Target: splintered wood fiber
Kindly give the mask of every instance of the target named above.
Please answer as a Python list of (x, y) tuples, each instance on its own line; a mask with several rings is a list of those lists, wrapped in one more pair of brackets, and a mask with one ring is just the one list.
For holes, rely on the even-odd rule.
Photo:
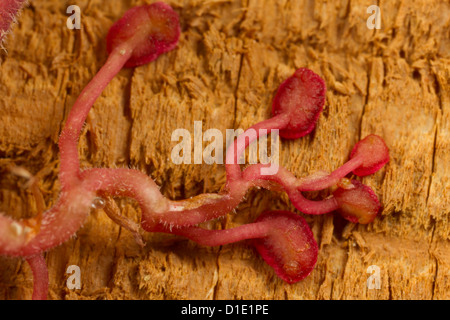
[[(90, 112), (79, 143), (82, 167), (130, 167), (138, 169), (152, 177), (169, 199), (183, 199), (207, 192), (219, 192), (225, 183), (225, 170), (222, 164), (174, 164), (170, 159), (172, 147), (171, 132), (180, 127), (194, 134), (194, 121), (202, 121), (202, 131), (215, 127), (225, 135), (226, 129), (246, 128), (270, 116), (272, 98), (279, 84), (299, 67), (309, 68), (323, 77), (327, 85), (326, 104), (313, 133), (296, 141), (280, 141), (280, 163), (299, 178), (319, 170), (333, 171), (345, 162), (353, 145), (371, 132), (383, 136), (390, 150), (391, 161), (382, 170), (361, 180), (375, 191), (383, 205), (382, 213), (369, 225), (354, 225), (336, 215), (308, 216), (296, 211), (284, 193), (252, 189), (236, 211), (222, 219), (205, 224), (208, 228), (230, 228), (251, 222), (263, 211), (271, 209), (291, 210), (303, 215), (311, 227), (320, 249), (317, 264), (311, 275), (299, 283), (290, 285), (277, 278), (247, 241), (213, 248), (200, 246), (181, 237), (151, 233), (143, 234), (146, 246), (142, 248), (135, 242), (132, 234), (111, 221), (101, 209), (93, 210), (76, 236), (60, 246), (45, 253), (50, 279), (49, 299), (450, 299), (450, 5), (448, 1), (378, 1), (381, 17), (381, 29), (368, 29), (370, 1), (242, 0), (217, 1), (169, 0), (180, 16), (182, 35), (177, 49), (144, 66), (122, 70), (107, 87)], [(0, 212), (16, 218), (32, 216), (37, 208), (24, 179), (14, 174), (11, 168), (23, 167), (37, 177), (48, 208), (57, 200), (59, 162), (57, 140), (67, 115), (77, 96), (106, 60), (105, 38), (109, 28), (129, 7), (151, 2), (138, 0), (88, 1), (33, 0), (22, 12), (0, 55)], [(26, 299), (31, 297), (33, 280), (28, 264), (19, 258), (0, 257), (0, 299)], [(139, 222), (141, 212), (135, 202), (128, 199), (116, 199), (123, 215)], [(81, 30), (68, 30), (66, 9), (73, 3), (81, 8)], [(73, 264), (80, 267), (82, 289), (68, 289), (66, 269)], [(378, 289), (366, 283), (375, 269), (379, 272), (380, 285)], [(319, 194), (308, 194), (313, 200)]]

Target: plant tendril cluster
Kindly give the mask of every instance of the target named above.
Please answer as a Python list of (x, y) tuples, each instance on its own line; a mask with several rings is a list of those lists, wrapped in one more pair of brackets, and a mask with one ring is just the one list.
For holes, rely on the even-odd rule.
[[(381, 136), (369, 135), (356, 144), (347, 163), (331, 173), (320, 172), (298, 179), (286, 169), (280, 166), (275, 174), (262, 174), (267, 164), (254, 164), (242, 169), (238, 161), (253, 140), (278, 129), (282, 138), (297, 139), (310, 133), (314, 128), (325, 103), (326, 86), (320, 76), (305, 68), (299, 69), (281, 84), (273, 100), (272, 117), (254, 125), (237, 138), (226, 152), (226, 184), (221, 192), (202, 194), (186, 200), (174, 201), (164, 197), (156, 183), (149, 177), (138, 170), (128, 169), (97, 168), (81, 170), (77, 146), (82, 127), (93, 104), (114, 76), (124, 67), (135, 67), (154, 61), (158, 56), (176, 48), (180, 35), (179, 16), (168, 4), (158, 2), (128, 10), (121, 19), (112, 26), (107, 37), (108, 58), (105, 64), (83, 90), (71, 110), (59, 139), (61, 192), (57, 203), (45, 212), (42, 204), (36, 217), (19, 221), (0, 215), (0, 254), (26, 258), (35, 277), (33, 299), (43, 299), (47, 298), (48, 274), (42, 253), (70, 239), (83, 224), (93, 205), (100, 204), (111, 219), (133, 233), (138, 244), (145, 245), (139, 233), (140, 227), (149, 232), (162, 232), (183, 236), (205, 246), (217, 246), (250, 239), (259, 253), (281, 279), (289, 283), (294, 283), (303, 279), (312, 271), (317, 260), (318, 247), (310, 228), (300, 215), (287, 211), (267, 211), (260, 215), (256, 221), (235, 228), (222, 230), (210, 230), (199, 227), (200, 223), (224, 216), (236, 208), (250, 188), (260, 187), (285, 191), (293, 204), (301, 213), (317, 215), (337, 211), (345, 218), (354, 223), (371, 223), (380, 210), (380, 203), (371, 188), (356, 180), (345, 178), (351, 172), (360, 177), (377, 172), (389, 159), (389, 152)], [(123, 216), (114, 201), (115, 197), (128, 197), (136, 200), (141, 210), (141, 226)], [(331, 196), (319, 201), (306, 200), (303, 191), (332, 190)], [(246, 134), (248, 130), (254, 130), (258, 134), (249, 140)]]

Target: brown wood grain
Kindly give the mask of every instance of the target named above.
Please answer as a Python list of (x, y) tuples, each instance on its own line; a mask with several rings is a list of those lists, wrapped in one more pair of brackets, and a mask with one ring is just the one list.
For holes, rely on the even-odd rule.
[[(320, 170), (333, 170), (345, 162), (354, 143), (369, 133), (381, 134), (390, 148), (391, 161), (385, 168), (362, 181), (374, 189), (383, 204), (382, 214), (369, 226), (349, 224), (337, 215), (305, 216), (320, 246), (318, 262), (312, 274), (300, 283), (289, 285), (280, 281), (247, 242), (213, 248), (203, 247), (179, 237), (145, 233), (146, 247), (139, 247), (131, 234), (111, 221), (102, 210), (92, 210), (84, 226), (73, 239), (45, 254), (50, 273), (50, 299), (450, 299), (450, 289), (450, 4), (446, 1), (379, 1), (382, 25), (378, 31), (366, 27), (368, 1), (232, 0), (217, 1), (168, 1), (181, 16), (182, 36), (177, 49), (148, 65), (120, 72), (103, 93), (90, 113), (79, 144), (83, 167), (135, 167), (150, 175), (169, 199), (180, 199), (206, 192), (218, 192), (226, 181), (223, 165), (175, 165), (170, 160), (172, 130), (183, 127), (193, 133), (194, 121), (202, 121), (203, 130), (245, 128), (270, 116), (271, 100), (279, 84), (297, 68), (306, 66), (321, 75), (327, 83), (327, 101), (314, 134), (295, 141), (281, 140), (280, 162), (298, 177)], [(57, 139), (69, 110), (80, 92), (106, 59), (105, 37), (109, 28), (128, 8), (146, 2), (129, 0), (89, 1), (32, 0), (23, 12), (7, 43), (8, 53), (0, 52), (0, 211), (17, 218), (31, 216), (36, 208), (25, 181), (11, 173), (11, 166), (22, 166), (37, 177), (49, 208), (59, 196)], [(228, 228), (253, 221), (262, 211), (269, 209), (294, 209), (285, 194), (252, 189), (235, 213), (206, 226)], [(26, 299), (31, 297), (33, 275), (23, 260), (0, 257), (0, 299)], [(80, 6), (82, 14), (82, 30), (68, 30), (66, 8), (73, 4)], [(66, 286), (68, 265), (79, 265), (82, 275), (82, 289), (70, 291)], [(381, 286), (379, 290), (366, 288), (367, 268), (372, 265), (380, 266)], [(132, 200), (117, 199), (123, 214), (139, 222), (139, 210)]]

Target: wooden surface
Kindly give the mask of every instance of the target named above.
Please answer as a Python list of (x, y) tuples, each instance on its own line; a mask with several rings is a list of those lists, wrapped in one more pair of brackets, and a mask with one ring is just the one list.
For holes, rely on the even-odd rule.
[[(102, 210), (93, 210), (76, 237), (45, 254), (50, 272), (50, 299), (450, 299), (450, 120), (450, 5), (448, 1), (379, 1), (381, 12), (381, 30), (367, 29), (367, 8), (374, 1), (297, 1), (257, 0), (215, 1), (168, 1), (181, 16), (182, 34), (178, 49), (146, 66), (120, 72), (96, 102), (84, 129), (79, 148), (83, 167), (135, 167), (152, 176), (168, 198), (181, 199), (205, 192), (218, 192), (225, 182), (223, 165), (174, 165), (169, 159), (174, 142), (170, 141), (171, 132), (178, 127), (193, 131), (194, 121), (203, 121), (203, 130), (245, 128), (270, 116), (271, 99), (280, 82), (300, 67), (308, 67), (325, 78), (328, 89), (325, 109), (313, 134), (296, 141), (281, 140), (281, 163), (300, 178), (316, 170), (333, 170), (345, 162), (354, 143), (369, 133), (380, 134), (386, 141), (391, 151), (391, 161), (384, 169), (363, 181), (374, 189), (384, 206), (382, 214), (369, 226), (352, 225), (336, 215), (306, 216), (320, 247), (318, 263), (310, 276), (298, 284), (290, 285), (280, 281), (247, 242), (213, 248), (201, 247), (182, 238), (167, 235), (145, 234), (146, 247), (140, 249), (130, 233), (112, 222)], [(17, 218), (33, 215), (34, 202), (24, 180), (10, 173), (11, 166), (21, 166), (36, 175), (48, 206), (53, 204), (58, 195), (58, 136), (68, 112), (79, 93), (106, 59), (105, 36), (110, 26), (129, 8), (144, 2), (131, 0), (91, 1), (32, 0), (30, 6), (24, 10), (7, 44), (8, 53), (0, 53), (0, 211)], [(253, 221), (265, 209), (293, 209), (285, 194), (253, 189), (236, 213), (206, 226), (229, 228)], [(0, 299), (27, 299), (32, 295), (32, 276), (28, 265), (19, 259), (0, 257)], [(81, 267), (82, 290), (68, 290), (66, 269), (70, 264)], [(68, 30), (66, 7), (77, 4), (82, 12), (81, 30)], [(381, 289), (368, 289), (366, 284), (371, 264), (380, 267)], [(119, 199), (124, 214), (138, 221), (140, 212), (131, 200)]]

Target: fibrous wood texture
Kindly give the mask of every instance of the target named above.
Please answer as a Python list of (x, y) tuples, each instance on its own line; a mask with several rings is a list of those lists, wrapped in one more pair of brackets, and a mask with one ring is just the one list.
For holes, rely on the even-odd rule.
[[(145, 234), (146, 247), (139, 247), (130, 233), (112, 222), (102, 210), (93, 210), (76, 237), (45, 254), (50, 272), (50, 299), (450, 299), (450, 118), (450, 3), (446, 1), (338, 1), (238, 0), (184, 1), (170, 0), (171, 4), (181, 16), (182, 34), (178, 49), (148, 65), (131, 70), (123, 70), (107, 88), (90, 113), (79, 146), (83, 167), (135, 167), (152, 176), (167, 197), (174, 199), (186, 198), (204, 192), (218, 192), (226, 180), (223, 165), (192, 164), (175, 165), (170, 160), (172, 130), (184, 127), (193, 133), (195, 121), (203, 121), (203, 130), (245, 128), (270, 116), (271, 99), (278, 85), (298, 67), (308, 67), (325, 78), (328, 89), (325, 109), (313, 134), (295, 141), (281, 140), (280, 162), (299, 177), (317, 170), (333, 170), (345, 162), (354, 143), (369, 133), (380, 134), (386, 141), (391, 153), (391, 161), (382, 171), (362, 180), (375, 190), (384, 206), (382, 213), (371, 225), (363, 226), (348, 223), (336, 215), (306, 216), (320, 247), (317, 266), (310, 276), (298, 284), (288, 285), (279, 279), (246, 242), (214, 248), (201, 247), (182, 238), (157, 234)], [(144, 2), (131, 0), (87, 1), (34, 0), (23, 12), (6, 45), (8, 52), (0, 54), (0, 211), (15, 217), (25, 217), (34, 214), (34, 203), (24, 179), (12, 174), (11, 167), (24, 167), (37, 177), (48, 207), (59, 196), (57, 139), (65, 118), (78, 94), (106, 59), (105, 37), (110, 26), (129, 8)], [(207, 227), (228, 228), (253, 221), (265, 209), (294, 209), (285, 194), (253, 189), (235, 213)], [(0, 262), (0, 299), (25, 299), (32, 295), (32, 274), (23, 260), (1, 257)], [(81, 30), (68, 30), (66, 8), (73, 3), (81, 8)], [(82, 288), (71, 290), (66, 287), (68, 265), (80, 266)], [(381, 29), (369, 29), (367, 7), (376, 3), (381, 9)], [(368, 268), (371, 264), (380, 268), (381, 289), (367, 288)], [(131, 200), (117, 199), (123, 214), (138, 221), (140, 212)]]

